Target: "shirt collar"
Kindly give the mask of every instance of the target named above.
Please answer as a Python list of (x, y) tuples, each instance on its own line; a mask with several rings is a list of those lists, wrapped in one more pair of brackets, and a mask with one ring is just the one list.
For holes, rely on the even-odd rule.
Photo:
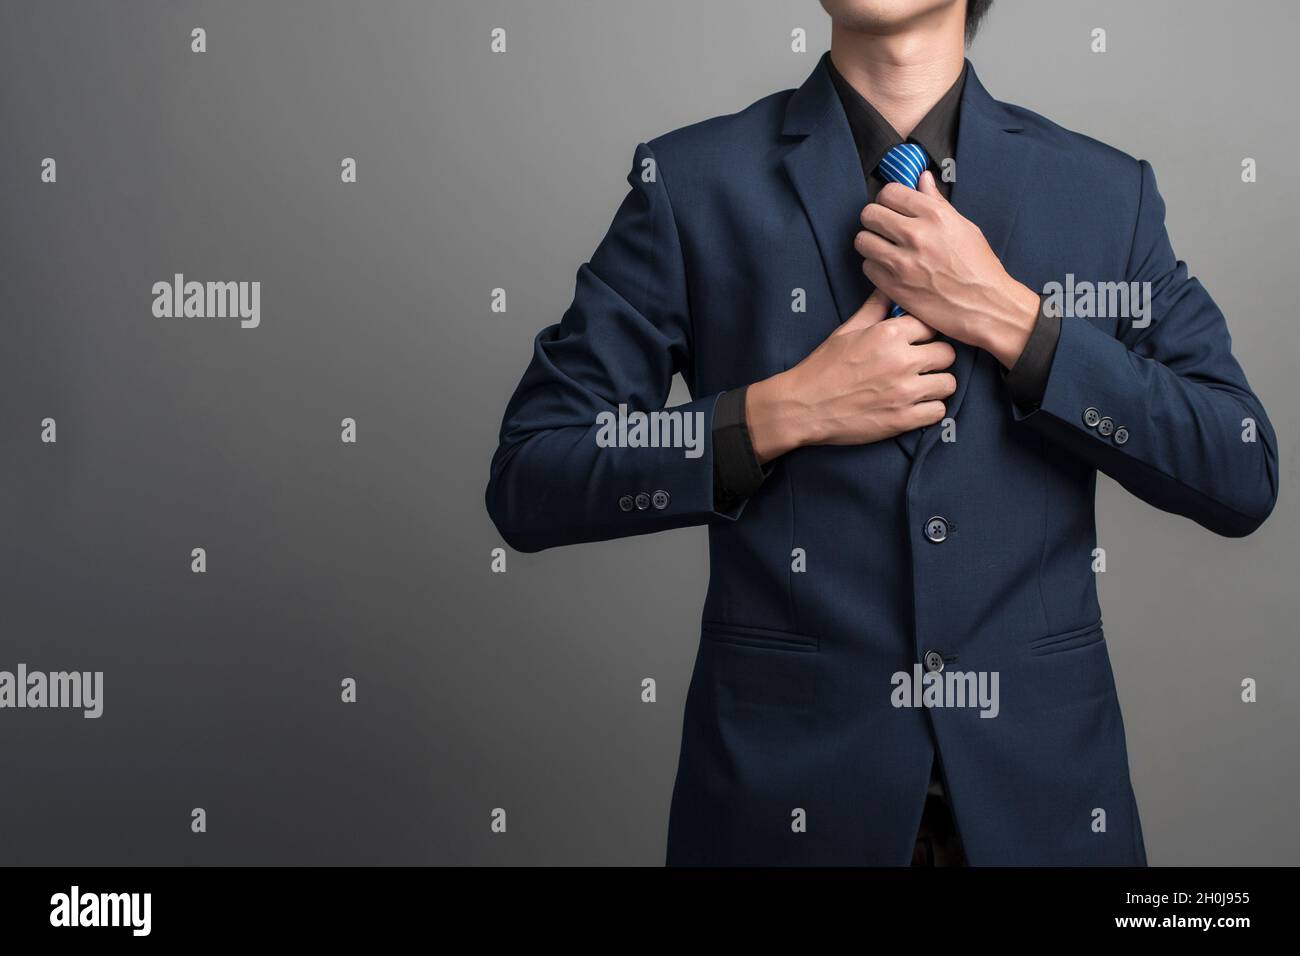
[[(844, 79), (827, 55), (826, 64), (844, 109), (861, 161), (865, 176), (872, 176), (881, 160), (890, 149), (903, 142), (903, 138), (875, 108)], [(944, 160), (953, 157), (955, 152), (961, 99), (968, 68), (965, 64), (957, 80), (922, 119), (908, 138), (926, 150), (933, 165), (941, 165)]]

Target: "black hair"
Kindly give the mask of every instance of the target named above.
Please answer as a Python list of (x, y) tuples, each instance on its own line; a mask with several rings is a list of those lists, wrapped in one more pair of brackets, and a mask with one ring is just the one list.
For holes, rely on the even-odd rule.
[(980, 25), (992, 6), (993, 0), (967, 0), (965, 27), (966, 43), (971, 42), (976, 34)]

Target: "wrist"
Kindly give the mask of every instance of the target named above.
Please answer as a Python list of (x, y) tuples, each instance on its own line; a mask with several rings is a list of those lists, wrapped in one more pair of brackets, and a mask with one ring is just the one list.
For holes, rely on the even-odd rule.
[(994, 356), (1004, 369), (1010, 370), (1020, 358), (1038, 320), (1041, 303), (1039, 294), (1009, 276), (1002, 297), (1002, 303), (990, 321), (985, 327), (984, 341), (979, 346)]
[(750, 385), (747, 390), (745, 416), (752, 448), (760, 464), (764, 465), (776, 458), (801, 446), (806, 442), (795, 413), (795, 404), (792, 400), (791, 371), (787, 371)]

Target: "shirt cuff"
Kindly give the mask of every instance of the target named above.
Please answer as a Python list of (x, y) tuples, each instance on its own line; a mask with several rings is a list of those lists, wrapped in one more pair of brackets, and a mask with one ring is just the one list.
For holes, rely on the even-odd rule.
[(1037, 320), (1021, 355), (1010, 370), (1004, 374), (1004, 380), (1016, 405), (1026, 411), (1036, 409), (1042, 401), (1061, 331), (1061, 320), (1047, 304), (1047, 296), (1040, 296), (1040, 306)]
[(714, 472), (715, 509), (721, 511), (728, 510), (757, 491), (771, 470), (760, 465), (754, 452), (745, 417), (747, 386), (721, 393), (716, 403), (712, 429)]

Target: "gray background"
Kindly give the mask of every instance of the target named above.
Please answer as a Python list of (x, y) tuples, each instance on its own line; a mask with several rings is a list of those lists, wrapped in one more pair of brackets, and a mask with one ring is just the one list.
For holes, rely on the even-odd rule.
[[(707, 566), (703, 528), (508, 559), (508, 574), (489, 573), (490, 550), (501, 545), (481, 502), (500, 416), (539, 328), (558, 319), (622, 195), (636, 142), (801, 83), (829, 42), (829, 22), (813, 0), (362, 3), (2, 2), (0, 42), (0, 668), (105, 670), (105, 715), (96, 722), (65, 711), (0, 711), (0, 863), (288, 863), (659, 864)], [(1143, 505), (1103, 477), (1099, 497), (1103, 603), (1151, 862), (1279, 864), (1297, 859), (1297, 506), (1296, 156), (1297, 12), (1291, 2), (998, 2), (971, 54), (989, 90), (1154, 163), (1176, 248), (1228, 313), (1237, 353), (1281, 434), (1284, 481), (1277, 513), (1253, 538), (1227, 541)], [(152, 318), (150, 285), (176, 272), (201, 280), (261, 280), (263, 324)], [(341, 157), (358, 158), (359, 184), (339, 184)], [(1260, 680), (1260, 703), (1239, 703), (1239, 681)], [(507, 28), (509, 53), (489, 54), (489, 30)], [(207, 28), (209, 53), (189, 53), (189, 30)], [(1241, 157), (1259, 160), (1259, 183), (1240, 183)], [(38, 182), (43, 157), (58, 159), (58, 185)], [(1089, 53), (1089, 31), (1106, 27), (1110, 52)], [(359, 443), (339, 443), (342, 417), (358, 419)], [(508, 834), (489, 833), (491, 808), (508, 809)], [(789, 52), (790, 29), (808, 29), (809, 53)], [(340, 679), (357, 678), (359, 703), (339, 702)], [(207, 809), (209, 833), (190, 833), (190, 808)], [(207, 548), (208, 574), (189, 572), (191, 548)], [(639, 681), (657, 678), (659, 703), (640, 703)], [(508, 290), (509, 313), (489, 312), (491, 288)], [(58, 419), (58, 444), (38, 441), (43, 417)]]

